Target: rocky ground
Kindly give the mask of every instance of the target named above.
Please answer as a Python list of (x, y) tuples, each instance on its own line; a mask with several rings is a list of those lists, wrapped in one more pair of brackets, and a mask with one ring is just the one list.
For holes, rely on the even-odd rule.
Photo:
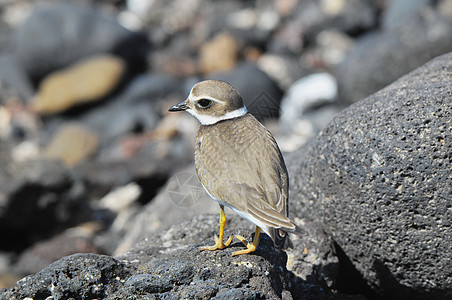
[[(448, 0), (238, 1), (176, 0), (164, 1), (0, 1), (0, 235), (0, 299), (178, 299), (183, 298), (250, 299), (272, 298), (286, 299), (452, 299), (451, 249), (452, 166), (452, 2)], [(169, 114), (166, 109), (185, 98), (194, 83), (207, 78), (226, 80), (238, 88), (249, 110), (273, 132), (283, 151), (291, 178), (290, 214), (305, 232), (293, 237), (295, 249), (286, 253), (274, 250), (268, 237), (261, 238), (260, 249), (251, 255), (232, 257), (230, 253), (243, 246), (237, 241), (225, 251), (200, 252), (197, 247), (211, 242), (218, 229), (218, 206), (204, 192), (193, 170), (193, 144), (198, 122), (187, 114)], [(251, 239), (252, 226), (227, 210), (227, 235), (240, 233)]]

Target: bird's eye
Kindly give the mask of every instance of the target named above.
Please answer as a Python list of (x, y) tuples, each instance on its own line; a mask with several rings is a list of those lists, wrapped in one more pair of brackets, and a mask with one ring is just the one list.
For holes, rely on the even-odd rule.
[(211, 106), (212, 105), (212, 101), (207, 99), (202, 99), (197, 102), (199, 106), (203, 108), (207, 108)]

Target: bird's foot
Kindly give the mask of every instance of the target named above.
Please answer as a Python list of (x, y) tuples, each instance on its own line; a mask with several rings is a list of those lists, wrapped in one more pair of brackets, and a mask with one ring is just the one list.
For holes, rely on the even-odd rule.
[(214, 237), (215, 241), (215, 245), (211, 246), (204, 246), (200, 248), (201, 251), (206, 250), (212, 251), (214, 250), (223, 249), (230, 245), (232, 241), (233, 236), (230, 236), (226, 243), (223, 243), (222, 239), (220, 239), (216, 234)]
[(250, 243), (246, 241), (246, 240), (243, 236), (237, 235), (234, 236), (241, 241), (247, 248), (247, 249), (237, 251), (233, 252), (232, 256), (244, 254), (248, 254), (255, 251), (257, 249), (257, 245), (253, 244), (255, 243)]

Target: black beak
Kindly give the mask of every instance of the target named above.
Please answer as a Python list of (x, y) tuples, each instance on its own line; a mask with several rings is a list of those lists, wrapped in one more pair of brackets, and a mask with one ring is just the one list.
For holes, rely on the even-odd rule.
[(184, 111), (188, 109), (189, 108), (186, 104), (185, 102), (186, 102), (185, 100), (169, 108), (169, 111)]

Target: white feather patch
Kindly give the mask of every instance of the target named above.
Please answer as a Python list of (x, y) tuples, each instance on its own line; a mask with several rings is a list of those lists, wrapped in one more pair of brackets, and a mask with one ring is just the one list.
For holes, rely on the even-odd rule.
[(242, 107), (242, 108), (229, 112), (219, 117), (212, 116), (199, 114), (195, 111), (191, 109), (190, 109), (185, 110), (188, 112), (196, 118), (197, 118), (199, 122), (203, 125), (212, 125), (220, 121), (240, 117), (246, 114), (247, 110), (245, 106)]
[(210, 197), (217, 202), (222, 205), (228, 207), (238, 214), (238, 215), (252, 223), (257, 226), (261, 228), (267, 235), (271, 237), (270, 233), (268, 231), (268, 226), (263, 223), (250, 214), (245, 212), (243, 212), (234, 207), (227, 203), (221, 201), (216, 198), (210, 194), (208, 190), (206, 189), (204, 185), (202, 185), (205, 190)]

